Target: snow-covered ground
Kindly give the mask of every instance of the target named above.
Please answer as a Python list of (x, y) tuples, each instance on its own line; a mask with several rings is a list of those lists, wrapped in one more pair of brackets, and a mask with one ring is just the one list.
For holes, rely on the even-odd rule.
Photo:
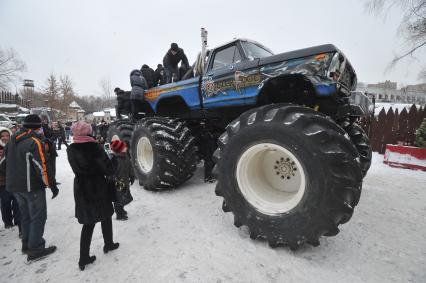
[(103, 243), (99, 223), (95, 229), (91, 251), (98, 259), (81, 273), (77, 265), (79, 249), (80, 226), (74, 216), (74, 203), (72, 189), (73, 175), (66, 158), (66, 153), (62, 149), (58, 161), (58, 181), (62, 183), (58, 199), (48, 200), (48, 218), (45, 235), (48, 244), (58, 245), (57, 252), (43, 260), (27, 265), (25, 256), (21, 254), (17, 229), (7, 230), (0, 228), (0, 282), (223, 282), (426, 282), (426, 172), (390, 168), (382, 163), (383, 156), (374, 154), (373, 165), (365, 179), (362, 197), (351, 221), (341, 227), (341, 232), (336, 237), (322, 238), (320, 247), (306, 246), (295, 252), (284, 247), (272, 249), (264, 242), (251, 240), (245, 229), (238, 229), (233, 226), (233, 218), (230, 213), (224, 214), (221, 209), (222, 199), (214, 195), (214, 184), (203, 184), (200, 173), (185, 185), (177, 190), (159, 193), (148, 192), (134, 185), (132, 191), (135, 199), (127, 208), (130, 219), (126, 222), (113, 221), (115, 241), (120, 242), (120, 249), (106, 255), (102, 251)]

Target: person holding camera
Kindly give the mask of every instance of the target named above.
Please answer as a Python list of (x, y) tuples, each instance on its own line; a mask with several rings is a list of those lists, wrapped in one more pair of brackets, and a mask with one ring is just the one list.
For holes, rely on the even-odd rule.
[(106, 176), (112, 175), (114, 171), (112, 163), (104, 149), (91, 135), (92, 131), (90, 124), (80, 121), (72, 125), (71, 129), (73, 133), (74, 141), (67, 149), (68, 159), (70, 165), (75, 175), (74, 184), (75, 215), (79, 222), (82, 226), (80, 242), (80, 256), (78, 264), (80, 269), (84, 270), (86, 265), (92, 263), (96, 260), (96, 256), (90, 256), (90, 247), (95, 224), (100, 221), (104, 242), (103, 252), (107, 253), (118, 248), (120, 243), (113, 243), (112, 215), (114, 211), (112, 203), (112, 196), (107, 183)]

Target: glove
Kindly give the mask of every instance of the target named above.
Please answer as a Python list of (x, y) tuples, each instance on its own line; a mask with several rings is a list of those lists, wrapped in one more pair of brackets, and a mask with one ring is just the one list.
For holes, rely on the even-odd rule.
[(135, 177), (133, 176), (132, 176), (130, 178), (130, 183), (132, 186), (135, 181)]
[(51, 189), (52, 193), (52, 199), (53, 199), (59, 194), (59, 190), (56, 184), (54, 186), (53, 185)]

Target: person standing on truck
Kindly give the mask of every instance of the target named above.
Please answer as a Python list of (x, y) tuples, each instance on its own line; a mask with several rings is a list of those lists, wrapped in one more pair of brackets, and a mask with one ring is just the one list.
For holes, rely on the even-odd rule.
[(147, 83), (147, 87), (150, 88), (154, 87), (155, 86), (154, 83), (155, 73), (153, 69), (148, 66), (149, 65), (144, 64), (141, 68), (141, 71), (142, 75), (145, 79)]
[(166, 79), (167, 83), (171, 83), (173, 77), (178, 78), (179, 78), (179, 71), (178, 66), (179, 62), (182, 62), (182, 64), (185, 68), (187, 71), (190, 67), (187, 57), (184, 52), (183, 49), (178, 47), (178, 44), (174, 43), (172, 43), (170, 48), (166, 54), (163, 59), (163, 64), (165, 69)]
[(132, 118), (135, 119), (138, 117), (138, 113), (144, 100), (144, 91), (148, 88), (147, 83), (145, 79), (142, 75), (141, 71), (136, 69), (137, 70), (133, 70), (130, 74), (130, 83), (132, 88), (130, 97), (131, 101)]

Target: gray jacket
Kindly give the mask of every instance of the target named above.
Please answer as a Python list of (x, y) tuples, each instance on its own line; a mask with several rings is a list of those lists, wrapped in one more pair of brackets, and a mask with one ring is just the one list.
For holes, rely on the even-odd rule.
[(144, 90), (148, 88), (148, 87), (147, 83), (145, 79), (142, 75), (141, 71), (136, 69), (137, 70), (133, 70), (130, 74), (130, 83), (132, 88), (131, 91), (130, 99), (132, 100), (136, 100), (143, 101), (144, 99)]

